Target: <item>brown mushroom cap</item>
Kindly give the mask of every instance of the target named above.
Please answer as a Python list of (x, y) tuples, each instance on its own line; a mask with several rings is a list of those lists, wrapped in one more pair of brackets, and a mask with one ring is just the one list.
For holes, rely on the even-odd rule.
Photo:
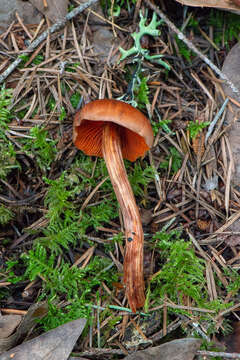
[(121, 142), (123, 158), (134, 161), (139, 157), (144, 155), (147, 150), (152, 146), (153, 140), (153, 133), (150, 122), (141, 112), (125, 102), (109, 99), (104, 99), (102, 100), (96, 100), (85, 105), (81, 110), (77, 112), (74, 118), (73, 131), (73, 141), (76, 147), (88, 155), (98, 156), (102, 157), (102, 134), (105, 122), (111, 122), (118, 125)]

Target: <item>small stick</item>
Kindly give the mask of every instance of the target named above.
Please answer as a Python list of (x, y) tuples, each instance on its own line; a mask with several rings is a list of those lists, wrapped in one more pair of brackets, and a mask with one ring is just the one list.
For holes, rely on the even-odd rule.
[(11, 282), (0, 282), (0, 287), (4, 287), (12, 284)]
[(24, 310), (14, 309), (4, 308), (0, 308), (0, 311), (5, 314), (23, 315), (26, 315), (27, 313), (28, 312)]
[[(87, 8), (96, 3), (99, 0), (90, 0), (85, 3), (77, 7), (70, 12), (61, 20), (52, 25), (52, 26), (45, 31), (37, 38), (30, 44), (25, 53), (21, 54), (22, 56), (27, 55), (32, 52), (36, 49), (38, 45), (44, 41), (47, 38), (48, 34), (51, 34), (63, 28), (67, 22), (82, 12)], [(18, 57), (0, 76), (0, 83), (2, 83), (15, 69), (22, 61), (22, 57)]]
[(196, 353), (196, 355), (211, 357), (221, 357), (225, 359), (240, 359), (240, 354), (238, 353), (231, 353), (221, 352), (217, 352), (202, 350), (198, 350)]
[(31, 41), (33, 38), (32, 36), (24, 24), (22, 20), (17, 11), (16, 12), (15, 14), (18, 21), (20, 25), (23, 29), (27, 35), (30, 39)]
[(148, 7), (149, 7), (159, 15), (170, 28), (173, 32), (175, 32), (180, 40), (181, 40), (193, 51), (217, 74), (218, 74), (221, 79), (225, 81), (234, 93), (240, 98), (240, 91), (228, 77), (227, 75), (226, 75), (214, 64), (203, 54), (199, 51), (191, 41), (187, 39), (183, 33), (179, 30), (177, 28), (166, 16), (159, 8), (150, 2), (150, 0), (144, 0)]

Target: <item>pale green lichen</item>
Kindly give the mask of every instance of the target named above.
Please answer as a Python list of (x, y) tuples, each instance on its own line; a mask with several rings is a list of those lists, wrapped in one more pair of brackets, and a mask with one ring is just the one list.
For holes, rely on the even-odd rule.
[(158, 28), (163, 22), (163, 20), (158, 21), (156, 13), (154, 12), (151, 22), (146, 26), (147, 17), (147, 13), (145, 18), (140, 11), (139, 32), (135, 32), (131, 35), (134, 41), (134, 45), (129, 50), (125, 50), (122, 48), (118, 48), (122, 55), (120, 61), (125, 59), (130, 56), (135, 56), (139, 61), (139, 58), (143, 58), (148, 61), (157, 63), (163, 66), (170, 71), (170, 66), (165, 62), (161, 59), (164, 55), (150, 55), (149, 50), (142, 47), (141, 44), (141, 39), (143, 35), (147, 35), (155, 37), (160, 36), (161, 32)]

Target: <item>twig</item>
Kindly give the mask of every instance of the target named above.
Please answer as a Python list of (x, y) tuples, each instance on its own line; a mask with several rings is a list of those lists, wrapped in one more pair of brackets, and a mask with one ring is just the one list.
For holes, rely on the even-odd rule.
[(209, 126), (205, 139), (205, 147), (207, 144), (208, 139), (212, 133), (215, 126), (220, 117), (224, 111), (229, 100), (227, 97), (222, 106), (214, 118), (211, 122), (211, 124)]
[(194, 311), (206, 313), (215, 313), (215, 310), (206, 309), (202, 308), (186, 306), (182, 305), (178, 305), (166, 302), (163, 304), (162, 304), (159, 306), (149, 309), (149, 312), (155, 311), (165, 307), (163, 306), (166, 306), (175, 309), (181, 309), (189, 311)]
[(30, 44), (25, 53), (21, 54), (21, 57), (18, 57), (0, 76), (0, 83), (2, 83), (14, 70), (22, 61), (22, 56), (27, 55), (32, 52), (41, 43), (47, 38), (48, 34), (51, 34), (63, 28), (67, 22), (82, 12), (87, 8), (96, 3), (99, 0), (90, 0), (85, 3), (77, 7), (70, 12), (62, 19), (54, 24), (44, 32)]
[(180, 40), (181, 40), (193, 51), (208, 65), (209, 65), (212, 70), (217, 74), (218, 74), (220, 78), (226, 82), (234, 93), (240, 98), (240, 91), (228, 77), (214, 64), (203, 54), (198, 50), (192, 42), (187, 39), (183, 33), (179, 30), (177, 28), (166, 16), (159, 8), (150, 2), (150, 0), (144, 0), (148, 7), (149, 7), (159, 15), (165, 22), (170, 28), (173, 32), (175, 32)]
[(116, 355), (120, 356), (125, 355), (123, 351), (121, 349), (103, 348), (105, 349), (92, 348), (89, 350), (87, 350), (81, 353), (75, 353), (73, 354), (77, 356), (81, 356), (85, 357), (86, 356), (94, 358), (98, 358), (98, 356), (109, 355)]
[(198, 350), (196, 354), (198, 355), (205, 356), (216, 357), (220, 357), (220, 356), (226, 359), (226, 358), (231, 359), (240, 359), (240, 354), (238, 353), (234, 353), (218, 352), (208, 351), (202, 350)]

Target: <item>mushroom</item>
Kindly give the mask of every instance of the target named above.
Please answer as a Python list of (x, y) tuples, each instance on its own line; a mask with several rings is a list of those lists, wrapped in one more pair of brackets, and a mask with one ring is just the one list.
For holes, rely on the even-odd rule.
[(130, 183), (129, 183), (123, 159), (134, 161), (139, 157), (143, 156), (148, 149), (152, 146), (153, 140), (153, 132), (149, 120), (138, 110), (128, 104), (117, 100), (104, 99), (93, 101), (87, 104), (79, 111), (75, 114), (73, 129), (73, 141), (76, 147), (88, 155), (103, 157), (105, 160), (109, 175), (118, 201), (122, 212), (125, 230), (126, 242), (124, 260), (124, 282), (126, 290), (126, 294), (130, 307), (133, 312), (144, 305), (145, 300), (144, 289), (143, 266), (143, 246), (144, 236), (139, 212)]

